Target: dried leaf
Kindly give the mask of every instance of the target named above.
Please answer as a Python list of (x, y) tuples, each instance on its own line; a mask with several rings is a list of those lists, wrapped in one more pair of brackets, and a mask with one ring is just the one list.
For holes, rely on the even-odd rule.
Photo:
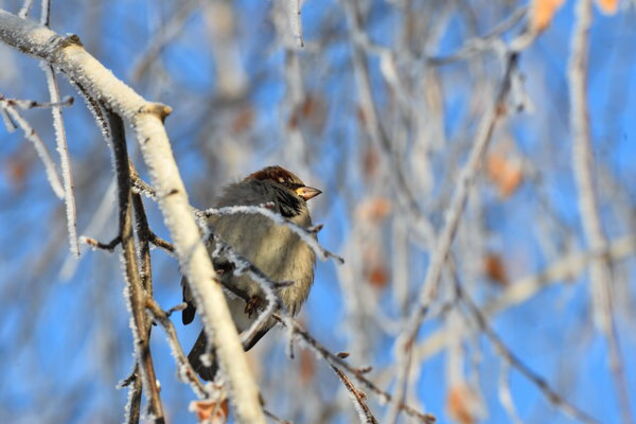
[(28, 144), (22, 144), (22, 146), (16, 151), (3, 163), (1, 167), (8, 179), (12, 184), (15, 190), (19, 190), (23, 188), (27, 178), (32, 169), (33, 163), (33, 156), (28, 153)]
[(379, 264), (372, 267), (371, 268), (367, 275), (367, 279), (370, 284), (377, 289), (382, 289), (386, 287), (389, 281), (389, 277), (388, 273), (386, 269), (387, 268)]
[(530, 28), (534, 31), (543, 31), (551, 22), (556, 12), (564, 2), (564, 0), (533, 0), (530, 12)]
[(608, 15), (611, 15), (616, 13), (618, 6), (618, 0), (596, 0), (597, 5), (601, 12)]
[(448, 413), (452, 420), (461, 424), (473, 424), (477, 422), (482, 414), (478, 397), (471, 388), (464, 384), (458, 384), (450, 388), (447, 397), (447, 401), (446, 408)]
[(315, 371), (316, 367), (315, 362), (315, 357), (310, 350), (304, 349), (306, 350), (301, 350), (299, 360), (299, 371), (301, 383), (302, 382), (306, 383), (312, 380), (315, 375)]
[(361, 203), (358, 208), (358, 215), (360, 219), (372, 221), (376, 223), (385, 219), (390, 213), (392, 208), (392, 204), (390, 200), (384, 197), (381, 197), (377, 197), (369, 198)]
[(483, 265), (485, 274), (493, 281), (499, 284), (504, 286), (508, 284), (508, 280), (506, 268), (504, 263), (500, 255), (496, 253), (489, 253), (485, 256)]
[(489, 177), (498, 188), (501, 196), (506, 198), (513, 194), (523, 181), (523, 170), (520, 161), (518, 160), (508, 158), (500, 154), (495, 153), (488, 158), (487, 165), (487, 172)]
[(10, 180), (16, 189), (23, 186), (29, 171), (30, 166), (28, 162), (21, 158), (16, 158), (5, 162), (4, 168), (7, 175)]
[(220, 402), (212, 400), (191, 401), (189, 410), (195, 412), (199, 423), (214, 424), (226, 424), (229, 410), (228, 401), (229, 400), (225, 399)]
[(367, 181), (377, 173), (377, 169), (380, 161), (380, 158), (376, 149), (372, 147), (369, 147), (364, 150), (362, 159), (363, 175)]
[(308, 124), (311, 130), (317, 133), (323, 129), (326, 121), (326, 105), (322, 99), (315, 95), (308, 94), (304, 97), (303, 101), (294, 108), (288, 121), (288, 127), (294, 129), (303, 124)]

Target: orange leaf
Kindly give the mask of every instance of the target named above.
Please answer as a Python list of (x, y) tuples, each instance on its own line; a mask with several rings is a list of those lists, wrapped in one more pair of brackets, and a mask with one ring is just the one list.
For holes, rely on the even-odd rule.
[(377, 196), (366, 200), (359, 205), (358, 210), (358, 216), (362, 219), (378, 222), (383, 220), (390, 214), (392, 207), (391, 201), (384, 197)]
[(558, 8), (563, 4), (564, 0), (533, 0), (530, 12), (530, 28), (534, 31), (543, 31), (551, 22)]
[(450, 388), (447, 396), (446, 407), (448, 413), (452, 420), (461, 424), (473, 424), (477, 422), (481, 416), (479, 401), (476, 395), (471, 388), (464, 384), (458, 384)]
[(212, 424), (226, 424), (229, 410), (228, 401), (229, 400), (225, 399), (219, 402), (211, 400), (191, 401), (189, 410), (196, 413), (198, 422)]
[(596, 0), (597, 5), (601, 11), (605, 14), (610, 15), (616, 13), (618, 6), (618, 0)]
[(505, 198), (508, 197), (514, 193), (521, 183), (523, 179), (523, 173), (521, 163), (517, 160), (509, 159), (499, 154), (493, 154), (488, 158), (487, 165), (487, 172), (489, 177), (495, 184), (498, 187), (500, 195)]
[(374, 287), (378, 289), (384, 288), (387, 284), (389, 280), (389, 276), (386, 269), (383, 265), (380, 264), (373, 266), (367, 276), (369, 283)]

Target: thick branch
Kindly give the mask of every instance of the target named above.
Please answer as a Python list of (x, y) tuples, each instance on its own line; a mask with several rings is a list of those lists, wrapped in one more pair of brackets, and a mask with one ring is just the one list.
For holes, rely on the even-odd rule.
[(117, 114), (129, 120), (134, 128), (154, 186), (158, 192), (158, 201), (175, 247), (181, 268), (188, 280), (203, 321), (208, 338), (214, 341), (221, 368), (226, 371), (239, 421), (247, 423), (265, 423), (265, 419), (258, 397), (258, 389), (250, 372), (239, 338), (232, 320), (221, 287), (212, 282), (216, 276), (193, 216), (186, 191), (178, 170), (163, 123), (165, 116), (171, 112), (169, 107), (148, 102), (117, 78), (91, 55), (86, 52), (76, 36), (62, 37), (47, 28), (0, 10), (0, 40), (22, 51), (36, 56), (52, 64), (88, 91), (92, 97), (100, 99)]

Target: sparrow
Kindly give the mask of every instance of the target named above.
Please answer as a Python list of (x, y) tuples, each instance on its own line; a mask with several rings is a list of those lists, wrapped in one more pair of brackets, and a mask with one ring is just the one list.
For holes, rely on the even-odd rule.
[[(270, 281), (284, 283), (275, 291), (280, 303), (289, 314), (296, 315), (307, 298), (314, 279), (315, 253), (299, 236), (286, 226), (274, 223), (271, 219), (260, 214), (236, 214), (211, 216), (208, 220), (209, 231), (261, 271)], [(291, 172), (279, 166), (270, 166), (249, 175), (239, 182), (227, 185), (212, 206), (216, 208), (233, 206), (266, 205), (290, 221), (304, 228), (310, 228), (312, 224), (307, 201), (322, 193), (318, 189), (305, 185), (301, 179)], [(262, 287), (245, 274), (235, 276), (233, 263), (224, 257), (213, 257), (216, 246), (213, 240), (207, 246), (214, 266), (223, 284), (236, 288), (251, 298), (247, 305), (244, 300), (226, 294), (226, 300), (238, 332), (245, 332), (258, 317), (258, 308), (266, 303)], [(218, 367), (213, 357), (206, 366), (200, 357), (207, 351), (207, 337), (202, 329), (187, 358), (194, 369), (203, 380), (212, 381)], [(182, 312), (182, 322), (186, 325), (193, 321), (195, 314), (195, 305), (187, 282), (184, 277), (181, 282), (183, 289), (183, 298), (187, 306)], [(251, 349), (277, 322), (271, 317), (250, 339), (243, 342), (245, 351)]]

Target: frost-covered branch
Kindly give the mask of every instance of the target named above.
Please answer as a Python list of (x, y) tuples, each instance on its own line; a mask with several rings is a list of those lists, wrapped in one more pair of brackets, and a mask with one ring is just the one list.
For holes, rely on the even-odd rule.
[[(425, 275), (424, 281), (421, 286), (417, 302), (403, 330), (395, 343), (397, 359), (399, 368), (396, 387), (403, 387), (408, 375), (410, 359), (417, 334), (432, 302), (436, 297), (443, 268), (455, 237), (470, 191), (476, 178), (496, 124), (504, 114), (505, 102), (510, 88), (513, 70), (517, 62), (517, 54), (509, 54), (505, 62), (504, 76), (499, 86), (495, 100), (483, 117), (479, 127), (467, 161), (461, 170), (458, 179), (457, 186), (446, 213), (445, 223), (438, 239)], [(392, 405), (393, 413), (389, 414), (391, 423), (397, 421), (399, 411)], [(404, 392), (395, 395), (397, 399), (401, 399), (405, 396)]]
[(174, 325), (169, 318), (169, 312), (163, 311), (152, 297), (146, 297), (146, 307), (151, 313), (153, 317), (165, 330), (172, 353), (177, 363), (178, 375), (181, 381), (188, 383), (199, 398), (204, 398), (208, 396), (207, 392), (187, 358), (179, 341), (177, 335)]
[[(52, 106), (51, 109), (52, 114), (54, 131), (56, 140), (57, 150), (60, 157), (60, 163), (64, 192), (64, 199), (66, 210), (67, 229), (68, 233), (71, 254), (79, 257), (80, 253), (79, 248), (79, 242), (77, 232), (77, 218), (76, 203), (73, 191), (73, 185), (71, 165), (68, 148), (68, 144), (65, 127), (62, 116), (61, 100), (58, 86), (53, 66), (45, 61), (41, 64), (46, 77), (47, 85)], [(47, 28), (50, 22), (51, 0), (41, 0), (41, 7), (40, 24)]]
[(22, 109), (45, 108), (50, 108), (56, 106), (66, 107), (74, 105), (74, 98), (71, 96), (66, 96), (59, 102), (51, 103), (53, 102), (44, 102), (32, 100), (9, 98), (0, 95), (0, 103), (4, 103), (5, 105), (16, 106)]
[(346, 388), (353, 401), (361, 423), (373, 424), (377, 424), (378, 422), (374, 416), (366, 403), (366, 395), (358, 390), (347, 376), (338, 368), (332, 365), (331, 367)]
[(317, 340), (299, 323), (295, 320), (288, 317), (283, 317), (277, 314), (273, 314), (274, 318), (284, 326), (288, 327), (288, 331), (298, 340), (303, 342), (303, 345), (310, 349), (332, 366), (336, 366), (345, 370), (364, 386), (380, 398), (382, 402), (393, 403), (397, 403), (399, 409), (420, 422), (427, 424), (435, 423), (436, 420), (434, 416), (420, 411), (413, 407), (403, 402), (396, 402), (395, 397), (380, 388), (365, 375), (371, 371), (371, 367), (360, 368), (356, 368), (352, 366), (344, 360), (349, 355), (335, 354), (329, 350)]
[(571, 53), (568, 72), (570, 95), (570, 124), (572, 135), (572, 165), (578, 192), (578, 206), (584, 234), (593, 256), (589, 265), (592, 309), (594, 320), (607, 340), (609, 356), (609, 365), (617, 393), (623, 423), (634, 423), (624, 361), (622, 356), (614, 314), (613, 277), (608, 258), (604, 253), (608, 243), (601, 221), (597, 191), (594, 185), (594, 158), (590, 133), (589, 114), (587, 102), (587, 78), (589, 35), (592, 19), (592, 0), (578, 0), (576, 8), (576, 18), (571, 41)]
[[(357, 368), (350, 365), (344, 359), (349, 355), (340, 353), (333, 353), (318, 341), (299, 323), (284, 311), (279, 310), (271, 313), (271, 317), (287, 329), (291, 337), (303, 342), (303, 345), (310, 349), (325, 360), (330, 366), (344, 369), (367, 388), (381, 398), (382, 402), (392, 402), (393, 398), (390, 394), (380, 388), (365, 376), (372, 368)], [(228, 252), (233, 253), (227, 258), (236, 261), (239, 267), (252, 278), (262, 279), (261, 284), (272, 287), (276, 287), (277, 283), (270, 280), (257, 268), (246, 259), (235, 253), (230, 245), (223, 244), (223, 248)], [(399, 408), (422, 423), (431, 424), (435, 422), (435, 417), (421, 412), (411, 406), (401, 402)], [(233, 285), (221, 281), (220, 282), (227, 291), (247, 303), (251, 300), (250, 295)], [(166, 250), (171, 251), (173, 246), (166, 242)], [(222, 243), (220, 239), (216, 241)], [(265, 315), (262, 311), (260, 315)]]
[(46, 146), (43, 141), (35, 130), (21, 115), (14, 107), (8, 99), (0, 99), (0, 109), (5, 111), (10, 118), (24, 133), (26, 138), (32, 142), (37, 154), (44, 166), (49, 184), (58, 198), (63, 199), (65, 194), (63, 187), (54, 162)]
[(117, 78), (99, 62), (84, 50), (77, 36), (62, 37), (47, 28), (0, 10), (0, 40), (21, 51), (38, 57), (53, 65), (87, 90), (92, 97), (102, 99), (109, 108), (129, 121), (134, 128), (154, 186), (160, 194), (159, 204), (174, 243), (181, 267), (188, 280), (197, 308), (201, 314), (207, 337), (214, 341), (219, 360), (228, 377), (238, 420), (256, 424), (264, 423), (265, 419), (258, 398), (258, 389), (251, 374), (221, 288), (209, 282), (216, 276), (206, 249), (200, 238), (184, 185), (174, 159), (163, 121), (171, 110), (168, 106), (148, 102)]
[[(343, 264), (344, 259), (322, 247), (317, 240), (312, 229), (307, 229), (300, 226), (287, 219), (281, 215), (275, 212), (266, 204), (257, 206), (232, 206), (220, 208), (210, 208), (200, 212), (195, 212), (199, 215), (204, 216), (215, 216), (241, 214), (260, 214), (272, 220), (275, 224), (285, 226), (300, 237), (302, 241), (312, 248), (318, 257), (323, 260), (330, 258), (335, 259), (338, 263)], [(313, 227), (318, 230), (322, 227)]]
[[(66, 212), (67, 228), (70, 246), (70, 252), (76, 256), (79, 256), (79, 245), (77, 233), (77, 217), (76, 204), (73, 192), (73, 183), (71, 165), (65, 128), (62, 117), (62, 110), (60, 106), (52, 106), (53, 125), (55, 130), (57, 149), (60, 159), (61, 172), (64, 191), (64, 200), (66, 208)], [(55, 77), (55, 73), (51, 65), (44, 63), (43, 66), (46, 77), (52, 104), (60, 104), (60, 98), (58, 86)]]
[(19, 18), (26, 18), (29, 12), (32, 5), (33, 0), (24, 0), (23, 5), (20, 10), (18, 14)]
[(135, 361), (135, 367), (131, 376), (117, 386), (121, 388), (128, 387), (128, 398), (125, 410), (125, 422), (128, 424), (137, 424), (140, 422), (141, 414), (141, 403), (143, 387), (142, 386), (142, 382), (139, 370), (139, 365)]
[(126, 279), (126, 292), (128, 304), (131, 314), (131, 327), (133, 335), (135, 356), (142, 385), (150, 404), (150, 414), (155, 422), (160, 423), (165, 421), (160, 395), (149, 344), (150, 325), (145, 314), (146, 296), (140, 271), (138, 253), (133, 231), (133, 210), (131, 202), (131, 190), (127, 150), (123, 123), (120, 117), (111, 111), (106, 110), (111, 136), (111, 143), (117, 176), (119, 211), (119, 234)]
[[(321, 230), (323, 226), (319, 225), (309, 228), (305, 228), (298, 225), (272, 210), (270, 204), (259, 205), (231, 206), (220, 208), (209, 208), (202, 211), (192, 207), (192, 209), (198, 218), (214, 216), (241, 214), (260, 214), (272, 220), (274, 224), (285, 226), (300, 237), (301, 240), (309, 246), (320, 259), (325, 260), (331, 258), (340, 264), (344, 264), (344, 259), (338, 255), (326, 249), (320, 245), (315, 237), (315, 233)], [(133, 190), (146, 196), (152, 199), (157, 199), (157, 195), (155, 189), (140, 179), (136, 172), (132, 172), (132, 178)]]

